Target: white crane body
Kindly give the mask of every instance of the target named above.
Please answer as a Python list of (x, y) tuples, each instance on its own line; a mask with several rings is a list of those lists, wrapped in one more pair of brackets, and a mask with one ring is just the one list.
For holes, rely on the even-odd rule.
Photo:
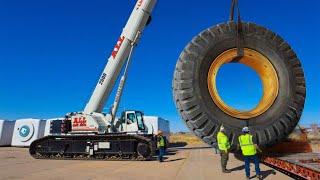
[[(101, 133), (120, 131), (114, 127), (116, 112), (118, 108), (127, 75), (128, 67), (133, 49), (137, 44), (142, 33), (149, 20), (152, 11), (156, 3), (156, 0), (138, 0), (121, 34), (119, 39), (116, 44), (100, 77), (96, 86), (88, 102), (85, 107), (83, 112), (73, 113), (69, 116), (71, 120), (72, 131), (77, 133), (81, 132), (85, 133), (89, 131)], [(110, 114), (105, 115), (102, 112), (106, 101), (110, 95), (117, 79), (126, 61), (128, 62), (125, 69), (124, 74), (121, 78), (119, 86)], [(126, 131), (126, 128), (121, 131)]]
[[(74, 159), (110, 159), (114, 160), (119, 159), (143, 160), (150, 159), (155, 151), (156, 137), (152, 134), (148, 134), (148, 129), (145, 125), (142, 112), (133, 110), (121, 112), (121, 118), (115, 118), (120, 101), (128, 72), (128, 68), (133, 50), (137, 44), (142, 33), (150, 18), (151, 13), (156, 3), (156, 0), (138, 0), (120, 37), (114, 48), (91, 96), (83, 111), (79, 112), (68, 113), (62, 122), (61, 127), (62, 135), (47, 136), (37, 140), (32, 143), (29, 150), (31, 155), (35, 158)], [(122, 75), (113, 105), (109, 114), (105, 114), (102, 112), (105, 104), (125, 63), (126, 66)]]

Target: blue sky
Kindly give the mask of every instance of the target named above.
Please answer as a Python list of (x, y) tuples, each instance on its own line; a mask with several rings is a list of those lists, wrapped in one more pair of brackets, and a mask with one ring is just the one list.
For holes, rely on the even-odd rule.
[[(115, 1), (95, 0), (90, 1), (78, 0), (68, 0), (42, 1), (38, 0), (22, 1), (12, 0), (8, 1), (0, 0), (0, 119), (15, 119), (28, 117), (43, 118), (59, 117), (70, 111), (81, 111), (87, 102), (111, 52), (134, 5), (135, 1), (131, 0), (119, 0)], [(148, 115), (158, 115), (170, 120), (173, 131), (187, 130), (176, 111), (172, 98), (171, 84), (174, 68), (179, 55), (186, 44), (197, 34), (204, 29), (221, 22), (225, 22), (228, 18), (230, 2), (217, 0), (181, 1), (159, 0), (153, 15), (153, 21), (144, 32), (141, 42), (135, 51), (120, 109), (141, 109)], [(309, 124), (313, 122), (319, 122), (320, 112), (320, 44), (320, 16), (318, 12), (320, 5), (318, 0), (301, 1), (283, 0), (258, 1), (248, 0), (240, 0), (242, 14), (244, 21), (251, 21), (269, 28), (276, 32), (289, 42), (298, 55), (303, 65), (307, 82), (307, 100), (301, 124)], [(235, 65), (223, 67), (218, 78), (218, 88), (221, 95), (228, 103), (242, 109), (253, 107), (258, 101), (261, 94), (259, 78), (251, 78), (254, 72), (245, 67), (239, 66), (238, 71), (234, 71)], [(107, 110), (113, 99), (113, 95), (105, 106)], [(234, 94), (235, 89), (241, 94)], [(232, 77), (242, 77), (236, 80)]]

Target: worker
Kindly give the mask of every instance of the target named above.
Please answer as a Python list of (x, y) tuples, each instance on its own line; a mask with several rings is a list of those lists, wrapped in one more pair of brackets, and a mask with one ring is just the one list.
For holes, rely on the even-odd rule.
[(159, 130), (157, 136), (157, 145), (159, 152), (158, 158), (159, 162), (163, 162), (163, 157), (165, 153), (165, 149), (166, 145), (165, 138), (163, 135), (163, 132)]
[(221, 164), (222, 172), (225, 173), (230, 173), (231, 171), (226, 168), (229, 157), (229, 153), (230, 145), (229, 140), (225, 133), (225, 129), (223, 125), (221, 125), (220, 130), (217, 135), (218, 147), (220, 152), (221, 160)]
[(242, 153), (244, 157), (245, 167), (246, 178), (249, 179), (250, 179), (250, 163), (251, 159), (253, 161), (255, 165), (256, 177), (260, 179), (262, 179), (262, 177), (260, 173), (259, 162), (258, 156), (257, 155), (257, 151), (262, 152), (259, 147), (255, 144), (253, 140), (253, 136), (251, 135), (248, 127), (244, 127), (242, 130), (243, 134), (239, 136), (239, 144), (241, 148)]

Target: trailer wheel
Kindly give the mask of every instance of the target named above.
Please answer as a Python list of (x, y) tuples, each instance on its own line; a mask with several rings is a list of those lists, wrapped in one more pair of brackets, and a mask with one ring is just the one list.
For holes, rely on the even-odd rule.
[(220, 97), (215, 84), (216, 76), (220, 67), (224, 64), (229, 63), (237, 54), (235, 38), (236, 26), (233, 22), (220, 24), (205, 30), (195, 37), (185, 48), (180, 56), (175, 69), (173, 83), (173, 95), (176, 106), (187, 126), (192, 131), (200, 138), (210, 145), (216, 146), (216, 135), (221, 124), (223, 124), (233, 147), (238, 144), (238, 137), (241, 131), (244, 126), (249, 126), (251, 132), (259, 145), (264, 146), (271, 145), (278, 142), (287, 137), (289, 133), (293, 131), (299, 120), (303, 110), (306, 94), (304, 74), (300, 62), (288, 43), (287, 43), (278, 35), (265, 28), (252, 23), (243, 23), (244, 45), (244, 57), (238, 62), (248, 66), (255, 70), (262, 81), (264, 90), (263, 95), (258, 105), (253, 109), (249, 111), (240, 111), (226, 104)]

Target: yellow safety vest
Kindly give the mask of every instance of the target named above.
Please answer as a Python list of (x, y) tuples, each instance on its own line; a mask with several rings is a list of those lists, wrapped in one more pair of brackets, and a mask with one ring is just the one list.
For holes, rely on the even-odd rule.
[(164, 147), (165, 145), (165, 141), (162, 135), (161, 137), (160, 135), (159, 139), (158, 144), (157, 142), (158, 147)]
[(219, 150), (221, 150), (225, 151), (229, 149), (230, 149), (230, 145), (228, 137), (222, 132), (218, 132), (217, 137), (218, 144)]
[(244, 134), (246, 135), (240, 135), (239, 138), (239, 142), (242, 152), (243, 155), (246, 156), (251, 156), (256, 154), (256, 149), (253, 142), (253, 136), (249, 134)]

